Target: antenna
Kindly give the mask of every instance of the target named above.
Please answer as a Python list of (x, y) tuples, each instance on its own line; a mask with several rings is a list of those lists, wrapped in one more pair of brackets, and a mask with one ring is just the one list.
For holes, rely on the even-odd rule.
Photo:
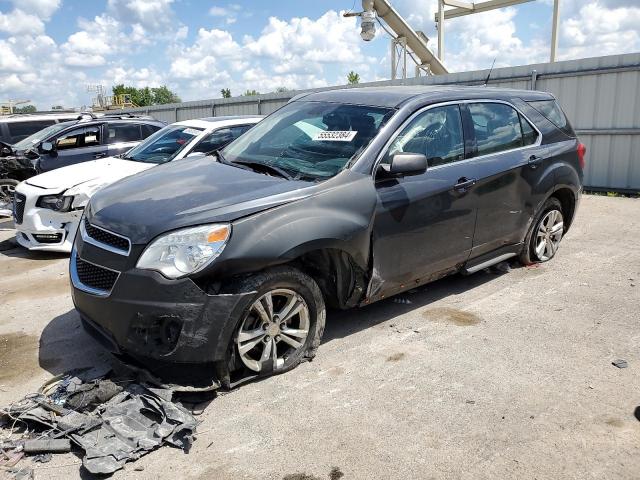
[(492, 65), (487, 76), (483, 86), (487, 86), (488, 83), (493, 69), (495, 64), (496, 58), (498, 57), (495, 57), (492, 63)]

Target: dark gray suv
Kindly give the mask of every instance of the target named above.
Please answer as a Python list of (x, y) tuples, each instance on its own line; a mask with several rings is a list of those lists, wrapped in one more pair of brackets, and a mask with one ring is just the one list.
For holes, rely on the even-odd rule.
[(91, 113), (82, 113), (74, 120), (52, 124), (12, 145), (4, 144), (0, 145), (0, 170), (2, 177), (22, 181), (34, 175), (77, 163), (118, 155), (124, 153), (161, 128), (166, 124), (146, 116), (137, 116), (129, 114), (110, 114), (98, 116)]
[(557, 252), (560, 241), (572, 223), (581, 193), (585, 150), (552, 95), (543, 92), (463, 87), (385, 87), (327, 91), (298, 96), (214, 156), (158, 167), (105, 188), (93, 196), (76, 239), (70, 266), (74, 301), (86, 328), (113, 350), (157, 369), (178, 364), (210, 364), (218, 382), (228, 386), (241, 379), (285, 371), (316, 354), (325, 325), (325, 306), (346, 308), (365, 305), (455, 272), (473, 272), (514, 256), (525, 263), (549, 261)]

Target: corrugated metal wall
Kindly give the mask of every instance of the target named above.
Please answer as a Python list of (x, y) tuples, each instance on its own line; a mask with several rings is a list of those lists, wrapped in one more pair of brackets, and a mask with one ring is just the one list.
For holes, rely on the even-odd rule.
[[(592, 188), (619, 191), (640, 191), (640, 53), (494, 69), (489, 86), (523, 89), (534, 89), (551, 92), (556, 96), (587, 148), (587, 168), (585, 174), (585, 186)], [(285, 104), (292, 97), (300, 93), (345, 87), (339, 86), (322, 89), (286, 92), (254, 96), (198, 101), (129, 110), (133, 112), (143, 112), (168, 123), (188, 119), (212, 116), (232, 115), (269, 114)], [(488, 72), (485, 70), (403, 80), (372, 82), (360, 86), (416, 84), (432, 85), (437, 84), (483, 84)]]

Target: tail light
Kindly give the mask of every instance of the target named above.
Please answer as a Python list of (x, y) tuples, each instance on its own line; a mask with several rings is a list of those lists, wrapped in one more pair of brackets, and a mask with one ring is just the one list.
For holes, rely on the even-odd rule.
[(583, 171), (585, 168), (585, 161), (586, 147), (583, 143), (579, 143), (577, 149), (577, 153), (580, 167)]

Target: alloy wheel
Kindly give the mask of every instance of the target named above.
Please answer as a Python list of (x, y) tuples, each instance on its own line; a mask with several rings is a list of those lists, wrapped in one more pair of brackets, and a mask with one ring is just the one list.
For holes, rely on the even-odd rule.
[(552, 258), (555, 254), (557, 250), (564, 231), (563, 218), (562, 214), (559, 210), (553, 209), (546, 213), (540, 222), (536, 236), (535, 249), (535, 254), (539, 260), (543, 262)]
[(300, 351), (304, 346), (309, 332), (310, 322), (310, 313), (307, 304), (302, 296), (290, 289), (274, 289), (264, 294), (252, 304), (237, 333), (236, 343), (241, 360), (246, 367), (255, 372), (274, 371), (282, 368), (287, 358)]

